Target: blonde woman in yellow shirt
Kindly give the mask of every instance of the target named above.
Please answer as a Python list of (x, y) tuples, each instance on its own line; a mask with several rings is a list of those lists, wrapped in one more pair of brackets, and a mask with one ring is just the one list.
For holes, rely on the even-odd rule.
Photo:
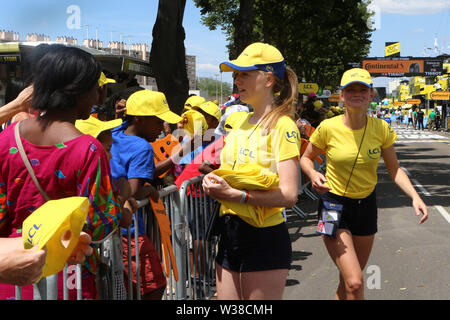
[(294, 101), (297, 95), (297, 78), (294, 72), (285, 66), (284, 58), (275, 47), (262, 43), (253, 43), (246, 48), (237, 59), (220, 64), (221, 71), (234, 71), (234, 82), (238, 88), (241, 100), (253, 107), (254, 112), (246, 115), (237, 128), (234, 127), (225, 139), (225, 145), (221, 155), (221, 167), (203, 178), (203, 186), (205, 193), (221, 202), (221, 233), (216, 261), (216, 283), (218, 299), (282, 299), (285, 284), (292, 258), (292, 248), (283, 212), (284, 207), (293, 207), (297, 200), (300, 145), (299, 132), (294, 120)]
[[(397, 136), (390, 126), (383, 120), (367, 116), (368, 107), (374, 96), (373, 85), (370, 73), (363, 69), (356, 68), (346, 71), (342, 77), (340, 99), (345, 104), (346, 110), (344, 114), (322, 122), (310, 139), (310, 143), (301, 159), (302, 170), (310, 177), (314, 189), (321, 194), (318, 213), (319, 217), (318, 233), (323, 234), (323, 240), (331, 258), (339, 269), (340, 281), (336, 294), (336, 299), (364, 299), (363, 271), (370, 255), (377, 227), (377, 209), (375, 189), (377, 182), (377, 168), (379, 160), (382, 157), (392, 180), (412, 199), (412, 205), (418, 217), (421, 213), (420, 225), (428, 218), (428, 209), (412, 185), (407, 175), (399, 166), (394, 147)], [(313, 160), (322, 149), (326, 152), (326, 175), (324, 176), (314, 169)]]

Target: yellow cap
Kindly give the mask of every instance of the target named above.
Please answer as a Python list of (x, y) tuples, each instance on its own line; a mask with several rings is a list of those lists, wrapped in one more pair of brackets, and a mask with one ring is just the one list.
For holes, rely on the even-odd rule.
[(210, 101), (207, 101), (199, 106), (199, 108), (208, 114), (214, 117), (219, 121), (220, 121), (222, 114), (220, 108), (214, 103)]
[(193, 107), (200, 107), (200, 105), (206, 102), (206, 99), (200, 96), (197, 96), (195, 95), (188, 98), (185, 103), (184, 106), (186, 109), (190, 109)]
[(367, 70), (359, 68), (352, 68), (354, 69), (347, 70), (343, 75), (341, 81), (341, 89), (343, 89), (348, 85), (352, 83), (361, 83), (369, 87), (369, 88), (373, 88), (373, 82), (370, 74)]
[(284, 58), (278, 49), (273, 46), (265, 43), (257, 42), (247, 46), (237, 59), (221, 63), (219, 67), (223, 72), (229, 72), (237, 70), (239, 71), (260, 70), (272, 73), (279, 78), (283, 80), (286, 68)]
[[(87, 197), (70, 197), (57, 200), (49, 200), (36, 210), (23, 222), (22, 229), (22, 240), (25, 249), (30, 249), (36, 245), (39, 251), (45, 246), (47, 251), (46, 259), (41, 278), (57, 273), (63, 269), (67, 261), (77, 244), (83, 227), (86, 221), (90, 203)], [(70, 241), (65, 247), (62, 242), (62, 237), (65, 232), (70, 230), (71, 234)]]
[(98, 82), (99, 86), (100, 87), (101, 87), (109, 83), (115, 83), (117, 82), (113, 79), (107, 78), (105, 74), (102, 71)]
[(104, 131), (112, 129), (121, 125), (122, 123), (122, 119), (117, 119), (109, 121), (102, 121), (92, 116), (91, 116), (86, 120), (76, 120), (75, 124), (76, 128), (84, 134), (88, 134), (96, 138), (97, 138), (100, 133)]
[(248, 115), (248, 113), (246, 112), (234, 112), (227, 116), (227, 117), (224, 124), (224, 128), (227, 132), (233, 129), (235, 129), (239, 127), (246, 118)]
[(146, 90), (142, 90), (132, 94), (128, 99), (126, 103), (126, 114), (134, 116), (156, 116), (166, 122), (173, 124), (180, 122), (182, 118), (176, 114), (170, 111), (165, 95), (161, 92), (152, 91)]
[(315, 109), (316, 110), (317, 110), (321, 108), (322, 108), (323, 104), (324, 103), (320, 100), (316, 100), (316, 102), (315, 100), (313, 104)]
[(182, 114), (182, 117), (186, 116), (188, 121), (189, 122), (185, 123), (183, 128), (187, 130), (190, 135), (193, 135), (194, 133), (203, 135), (206, 130), (208, 129), (208, 125), (205, 118), (200, 112), (193, 110), (188, 110)]

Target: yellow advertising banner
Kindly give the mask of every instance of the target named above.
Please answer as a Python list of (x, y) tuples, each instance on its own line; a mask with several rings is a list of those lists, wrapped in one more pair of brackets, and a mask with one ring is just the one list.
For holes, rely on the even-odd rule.
[(338, 94), (334, 94), (332, 95), (327, 99), (331, 102), (340, 102), (340, 95)]
[(401, 53), (400, 52), (400, 42), (398, 42), (388, 45), (385, 46), (385, 55), (386, 57)]
[(431, 99), (436, 100), (450, 100), (450, 92), (439, 91), (435, 91), (430, 94)]
[(419, 99), (408, 99), (405, 101), (409, 104), (420, 104), (421, 102), (421, 100)]
[(298, 87), (299, 93), (305, 94), (306, 93), (310, 93), (314, 92), (314, 93), (318, 92), (319, 88), (319, 87), (317, 83), (299, 83)]

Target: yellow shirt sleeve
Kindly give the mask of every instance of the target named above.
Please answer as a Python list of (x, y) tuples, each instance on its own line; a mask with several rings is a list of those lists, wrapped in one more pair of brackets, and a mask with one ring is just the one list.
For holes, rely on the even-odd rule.
[(279, 137), (278, 152), (277, 161), (280, 162), (295, 157), (299, 158), (300, 154), (300, 149), (301, 145), (300, 134), (297, 126), (293, 120), (286, 116), (281, 118), (280, 118), (275, 128), (276, 132), (278, 132)]
[(381, 146), (382, 149), (385, 149), (393, 145), (397, 139), (398, 137), (394, 130), (392, 128), (386, 121), (382, 121), (383, 132), (384, 136), (384, 141), (382, 145)]
[[(313, 145), (322, 150), (326, 150), (328, 142), (327, 139), (327, 124), (330, 120), (323, 120), (319, 125), (313, 133), (309, 139), (309, 140)], [(341, 118), (339, 117), (334, 117), (337, 118)]]

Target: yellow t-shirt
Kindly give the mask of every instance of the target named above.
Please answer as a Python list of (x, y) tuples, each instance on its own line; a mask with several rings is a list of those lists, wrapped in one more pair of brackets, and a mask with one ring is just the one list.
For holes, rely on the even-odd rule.
[[(237, 127), (232, 130), (225, 139), (225, 145), (221, 153), (221, 164), (220, 169), (237, 171), (244, 170), (249, 163), (261, 169), (261, 173), (266, 175), (277, 174), (277, 164), (282, 161), (292, 158), (299, 158), (300, 154), (300, 134), (294, 121), (289, 116), (284, 116), (279, 119), (274, 129), (266, 134), (263, 133), (259, 125), (252, 125), (248, 121), (253, 113), (249, 113), (246, 119)], [(276, 208), (279, 210), (270, 210), (270, 216), (265, 217), (263, 224), (257, 222), (250, 218), (232, 210), (222, 203), (221, 210), (221, 215), (228, 214), (235, 214), (240, 216), (243, 220), (252, 225), (258, 227), (264, 227), (273, 226), (285, 222), (282, 214), (283, 208)]]
[(356, 199), (361, 199), (366, 197), (371, 194), (375, 187), (377, 182), (377, 169), (381, 154), (381, 150), (389, 147), (398, 139), (396, 134), (386, 121), (377, 118), (369, 117), (363, 143), (350, 180), (346, 193), (345, 189), (352, 170), (353, 164), (363, 137), (364, 128), (357, 130), (352, 130), (344, 126), (342, 115), (330, 119), (324, 120), (317, 128), (310, 138), (310, 142), (317, 147), (326, 151), (326, 161), (327, 165), (326, 172), (327, 185), (331, 188), (331, 192), (338, 195)]

